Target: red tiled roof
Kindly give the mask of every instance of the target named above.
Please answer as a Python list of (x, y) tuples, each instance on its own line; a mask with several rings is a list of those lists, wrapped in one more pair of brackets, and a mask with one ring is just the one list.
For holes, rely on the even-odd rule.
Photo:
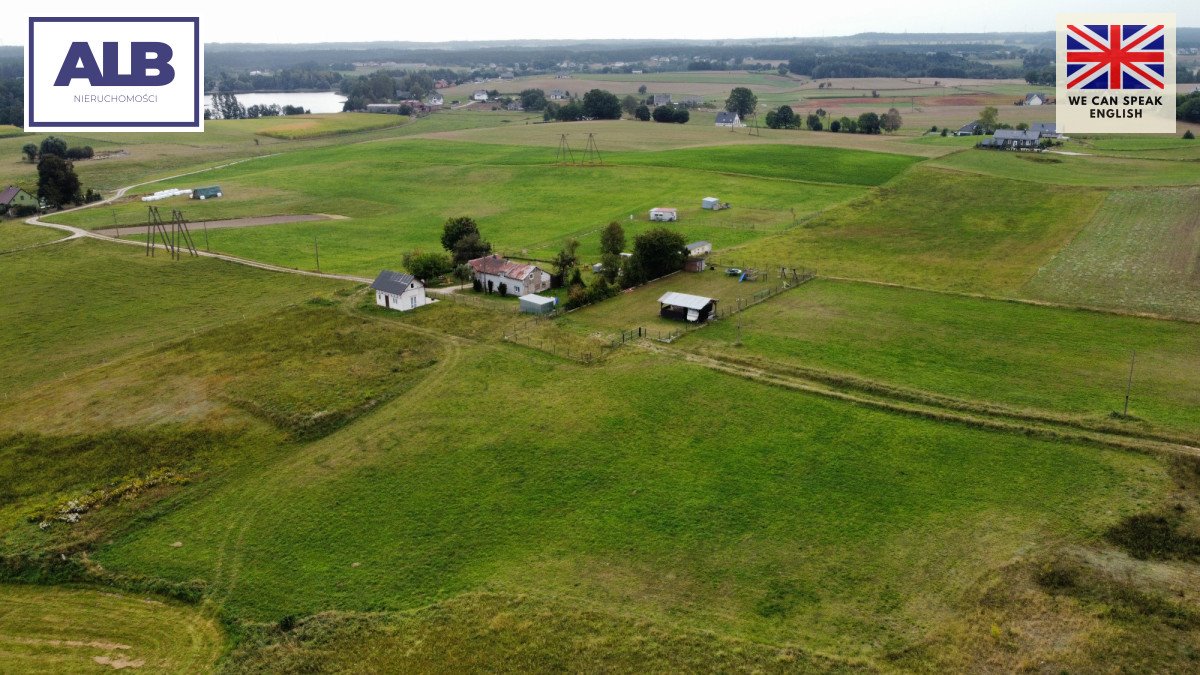
[(486, 257), (470, 260), (468, 264), (473, 268), (473, 272), (505, 277), (515, 280), (523, 280), (535, 271), (540, 270), (534, 265), (520, 264), (509, 261), (494, 254)]

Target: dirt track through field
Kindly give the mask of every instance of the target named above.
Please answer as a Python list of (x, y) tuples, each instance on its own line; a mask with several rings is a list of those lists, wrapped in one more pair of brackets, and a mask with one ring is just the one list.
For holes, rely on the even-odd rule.
[[(285, 215), (241, 218), (236, 219), (205, 221), (193, 221), (188, 224), (194, 226), (202, 224), (208, 230), (251, 227), (298, 222), (305, 222), (348, 219), (344, 216), (325, 214), (305, 214), (301, 215)], [(93, 231), (106, 236), (118, 236), (137, 234), (143, 232), (143, 226), (127, 226), (122, 227), (98, 229)]]

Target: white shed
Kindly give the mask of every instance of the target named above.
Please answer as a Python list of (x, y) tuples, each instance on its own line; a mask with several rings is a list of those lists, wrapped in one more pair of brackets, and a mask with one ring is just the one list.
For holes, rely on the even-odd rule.
[(412, 275), (399, 273), (388, 270), (382, 270), (370, 287), (376, 291), (376, 305), (400, 311), (408, 311), (428, 304), (424, 284), (419, 280), (415, 279)]
[(535, 294), (528, 294), (519, 297), (521, 312), (535, 314), (547, 314), (553, 312), (557, 303), (557, 299), (553, 297), (548, 297)]
[(677, 221), (677, 210), (674, 208), (668, 208), (660, 207), (658, 208), (654, 208), (649, 211), (649, 219), (652, 221)]
[(715, 197), (706, 197), (702, 199), (702, 208), (706, 209), (713, 210), (719, 209), (720, 205), (720, 200)]

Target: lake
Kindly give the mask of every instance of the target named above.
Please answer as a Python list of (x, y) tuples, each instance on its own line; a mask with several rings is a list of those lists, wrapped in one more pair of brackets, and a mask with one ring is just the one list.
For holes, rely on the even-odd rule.
[[(266, 105), (277, 104), (281, 106), (287, 105), (300, 106), (314, 113), (328, 113), (341, 112), (347, 98), (335, 92), (313, 92), (303, 93), (295, 92), (273, 93), (252, 93), (236, 93), (238, 101), (244, 106), (248, 108), (253, 105)], [(205, 108), (211, 108), (212, 101), (211, 96), (206, 95), (204, 102)]]

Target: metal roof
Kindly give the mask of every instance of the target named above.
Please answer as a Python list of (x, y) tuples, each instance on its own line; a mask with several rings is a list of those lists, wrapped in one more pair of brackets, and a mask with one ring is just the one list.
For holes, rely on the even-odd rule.
[(0, 204), (7, 204), (13, 200), (22, 189), (16, 186), (9, 186), (0, 193)]
[(1031, 130), (997, 130), (994, 134), (995, 138), (1003, 140), (1026, 140), (1035, 141), (1039, 140), (1039, 132)]
[(553, 304), (556, 300), (552, 297), (548, 297), (535, 294), (529, 294), (518, 297), (520, 301), (528, 302), (539, 306), (549, 304)]
[(734, 113), (726, 111), (720, 111), (716, 117), (716, 123), (720, 124), (723, 123), (734, 123), (739, 121), (739, 116)]
[(660, 304), (664, 304), (696, 310), (702, 310), (710, 303), (715, 302), (715, 299), (683, 293), (673, 292), (667, 292), (659, 298)]
[(706, 246), (710, 247), (712, 246), (711, 242), (701, 240), (687, 244), (685, 247), (689, 251), (694, 249), (699, 248)]
[(414, 277), (409, 274), (404, 274), (388, 270), (382, 270), (370, 287), (376, 290), (398, 295), (403, 294), (414, 282)]

